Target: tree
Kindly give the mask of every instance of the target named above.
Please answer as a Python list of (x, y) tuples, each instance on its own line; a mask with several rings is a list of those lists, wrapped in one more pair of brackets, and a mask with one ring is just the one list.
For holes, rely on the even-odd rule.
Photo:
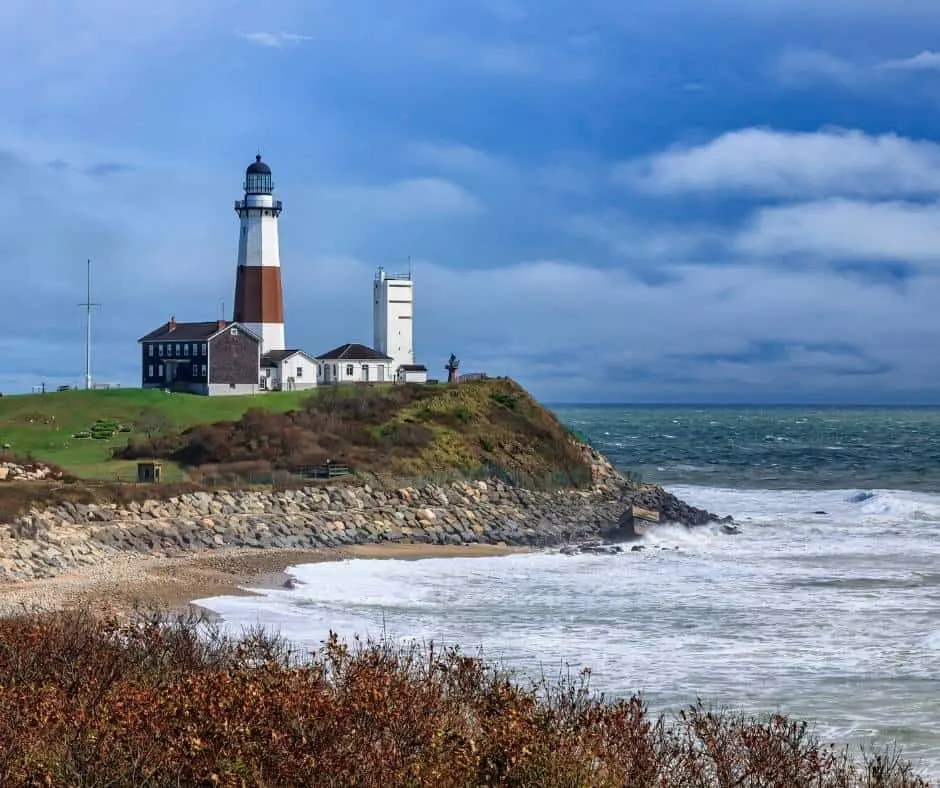
[(158, 435), (165, 433), (170, 427), (170, 421), (164, 413), (156, 408), (152, 407), (147, 407), (142, 410), (135, 423), (136, 430), (145, 434), (149, 440)]

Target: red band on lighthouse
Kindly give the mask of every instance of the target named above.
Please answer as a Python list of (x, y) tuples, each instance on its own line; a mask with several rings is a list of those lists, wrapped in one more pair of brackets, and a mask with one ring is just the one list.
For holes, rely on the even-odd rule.
[(247, 168), (244, 189), (244, 199), (235, 202), (235, 210), (240, 219), (240, 233), (233, 319), (262, 337), (262, 353), (285, 349), (284, 311), (279, 258), (278, 219), (282, 209), (282, 203), (274, 199), (271, 170), (259, 157)]

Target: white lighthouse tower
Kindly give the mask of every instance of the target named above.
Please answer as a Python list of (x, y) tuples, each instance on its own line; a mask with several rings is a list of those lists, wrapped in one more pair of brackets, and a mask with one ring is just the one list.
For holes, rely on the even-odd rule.
[(274, 199), (271, 168), (258, 157), (246, 170), (243, 199), (235, 201), (235, 210), (240, 219), (236, 287), (233, 319), (258, 334), (262, 339), (262, 353), (286, 349), (283, 300), (280, 269), (278, 230), (278, 218), (282, 209), (282, 202)]
[(390, 275), (381, 266), (376, 273), (374, 281), (373, 313), (374, 335), (374, 348), (393, 359), (392, 368), (393, 375), (397, 375), (400, 367), (414, 365), (413, 334), (413, 283), (411, 273)]

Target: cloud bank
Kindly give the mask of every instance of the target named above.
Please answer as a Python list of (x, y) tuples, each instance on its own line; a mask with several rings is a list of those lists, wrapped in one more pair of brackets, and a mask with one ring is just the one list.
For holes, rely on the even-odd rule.
[(290, 0), (271, 8), (262, 27), (250, 2), (166, 3), (138, 10), (112, 0), (79, 0), (58, 14), (48, 0), (0, 8), (0, 36), (17, 70), (0, 77), (0, 163), (10, 187), (0, 192), (5, 285), (0, 290), (1, 391), (80, 382), (85, 259), (92, 258), (96, 301), (94, 367), (98, 380), (134, 385), (138, 375), (136, 339), (167, 319), (213, 319), (231, 308), (238, 228), (232, 209), (247, 165), (259, 149), (272, 167), (283, 210), (281, 243), (289, 342), (316, 353), (346, 341), (371, 342), (371, 279), (375, 267), (404, 268), (411, 257), (416, 277), (416, 348), (419, 359), (440, 376), (449, 353), (457, 353), (465, 370), (513, 375), (547, 401), (724, 402), (934, 402), (940, 400), (940, 374), (922, 353), (940, 342), (934, 305), (940, 253), (940, 153), (929, 98), (937, 56), (923, 36), (933, 5), (783, 2), (668, 5), (641, 0), (628, 11), (610, 0), (462, 3), (416, 0), (391, 12), (376, 0), (316, 5)]

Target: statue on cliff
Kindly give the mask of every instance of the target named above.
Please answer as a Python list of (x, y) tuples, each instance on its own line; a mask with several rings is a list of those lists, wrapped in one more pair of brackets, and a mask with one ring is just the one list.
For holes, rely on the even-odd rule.
[(448, 383), (452, 383), (457, 382), (457, 372), (460, 362), (455, 354), (451, 353), (449, 360), (445, 367), (448, 373), (448, 377), (447, 379)]

